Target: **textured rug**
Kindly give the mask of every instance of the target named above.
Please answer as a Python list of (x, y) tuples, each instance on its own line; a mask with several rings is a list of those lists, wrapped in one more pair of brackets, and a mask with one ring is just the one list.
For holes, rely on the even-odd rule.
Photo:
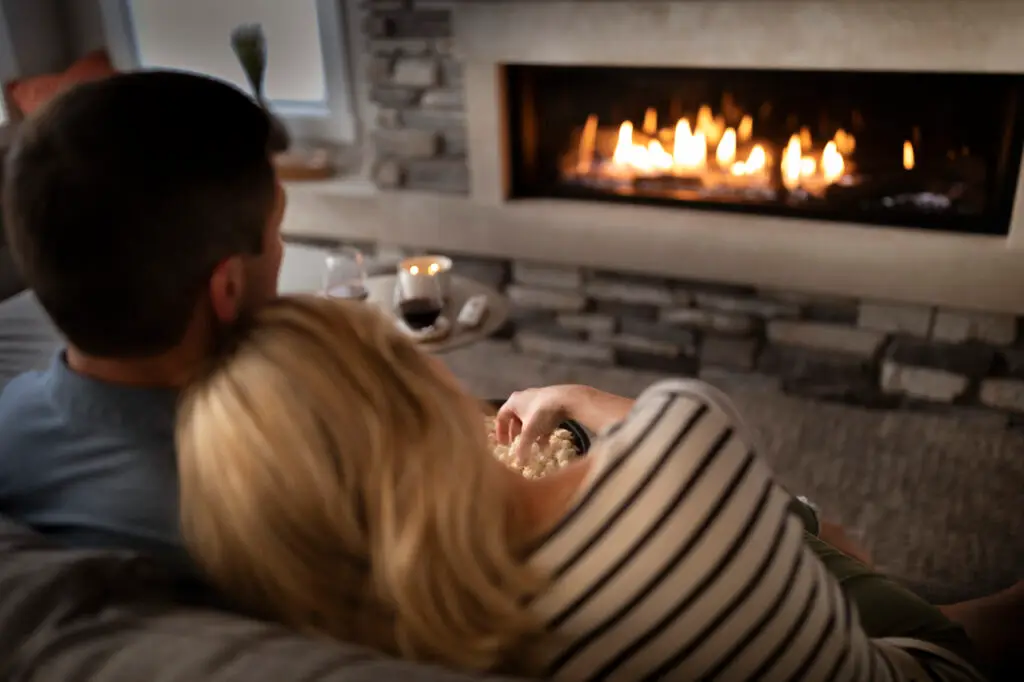
[[(896, 577), (934, 602), (945, 603), (993, 592), (1024, 577), (1024, 432), (1008, 430), (990, 415), (973, 412), (924, 413), (875, 411), (790, 397), (751, 377), (722, 375), (708, 379), (728, 392), (763, 439), (766, 455), (787, 488), (808, 496), (820, 505), (826, 518), (842, 523), (870, 549), (880, 569)], [(662, 375), (541, 360), (516, 354), (506, 342), (487, 342), (442, 357), (473, 393), (482, 397), (501, 397), (521, 388), (558, 383), (583, 383), (633, 397)]]

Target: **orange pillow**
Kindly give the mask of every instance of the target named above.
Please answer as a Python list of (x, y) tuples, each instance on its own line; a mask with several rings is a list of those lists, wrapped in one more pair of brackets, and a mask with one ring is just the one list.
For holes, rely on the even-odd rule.
[(9, 86), (10, 99), (21, 113), (26, 116), (30, 115), (66, 88), (77, 83), (102, 79), (117, 72), (113, 66), (105, 50), (97, 50), (86, 55), (79, 59), (61, 73), (39, 75), (11, 82)]

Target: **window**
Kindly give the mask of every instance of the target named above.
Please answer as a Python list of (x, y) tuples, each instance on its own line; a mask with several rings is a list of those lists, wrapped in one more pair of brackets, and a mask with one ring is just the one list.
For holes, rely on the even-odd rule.
[(349, 142), (355, 137), (354, 111), (345, 45), (343, 0), (173, 0), (102, 0), (104, 32), (111, 57), (118, 69), (162, 67), (204, 73), (237, 85), (248, 92), (249, 87), (230, 44), (230, 33), (239, 24), (260, 23), (268, 44), (268, 65), (263, 89), (272, 109), (287, 122), (294, 137)]
[[(10, 35), (5, 8), (0, 4), (0, 84), (5, 84), (18, 76), (17, 61)], [(6, 101), (6, 87), (1, 87), (0, 92), (0, 138), (5, 137), (4, 133), (9, 119), (8, 109)]]

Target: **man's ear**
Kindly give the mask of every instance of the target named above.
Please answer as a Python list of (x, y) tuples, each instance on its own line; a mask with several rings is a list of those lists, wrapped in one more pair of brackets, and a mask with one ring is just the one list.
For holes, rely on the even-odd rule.
[(240, 256), (233, 256), (219, 263), (214, 269), (209, 282), (209, 298), (214, 314), (219, 321), (227, 323), (234, 322), (238, 317), (242, 309), (245, 296), (245, 270)]

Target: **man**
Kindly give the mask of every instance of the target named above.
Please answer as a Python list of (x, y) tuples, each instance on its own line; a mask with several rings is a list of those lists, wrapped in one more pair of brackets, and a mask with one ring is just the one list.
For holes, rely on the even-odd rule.
[(72, 546), (132, 548), (175, 561), (186, 561), (178, 534), (177, 479), (173, 434), (177, 391), (204, 362), (226, 327), (253, 307), (274, 296), (283, 249), (279, 233), (286, 200), (271, 163), (271, 128), (267, 113), (241, 92), (213, 79), (176, 72), (151, 71), (119, 75), (71, 89), (25, 123), (7, 162), (2, 193), (7, 241), (26, 281), (68, 344), (46, 371), (27, 373), (11, 381), (0, 395), (0, 512)]

